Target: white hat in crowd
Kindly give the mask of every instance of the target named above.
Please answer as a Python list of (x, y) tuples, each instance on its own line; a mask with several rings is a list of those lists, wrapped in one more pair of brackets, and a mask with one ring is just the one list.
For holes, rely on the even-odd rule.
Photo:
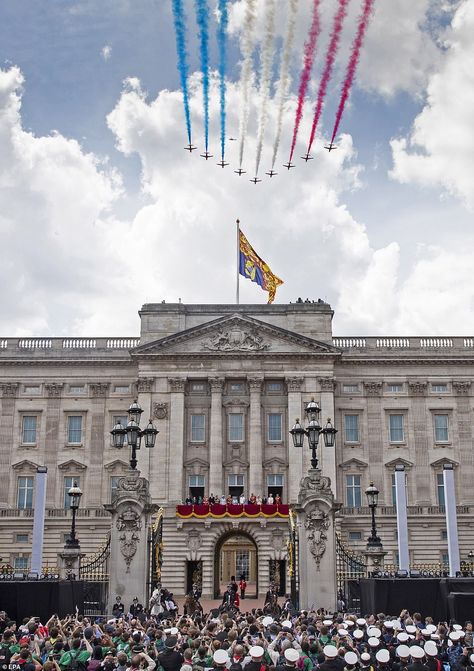
[(256, 645), (258, 646), (252, 646), (249, 650), (249, 654), (253, 659), (257, 659), (261, 658), (264, 654), (264, 649), (260, 646)]
[(324, 646), (323, 651), (324, 655), (329, 658), (333, 658), (337, 657), (338, 652), (336, 647), (332, 645), (328, 645)]
[(416, 634), (417, 629), (415, 625), (407, 625), (406, 628), (406, 632), (409, 634)]
[(274, 622), (273, 618), (269, 616), (267, 616), (262, 619), (262, 623), (264, 627), (267, 627)]
[(299, 659), (299, 655), (298, 651), (293, 648), (290, 647), (285, 650), (284, 655), (285, 659), (290, 662), (295, 662)]
[(334, 625), (333, 624), (333, 620), (331, 620), (325, 619), (327, 620), (323, 620), (323, 625), (328, 626)]
[(413, 644), (410, 648), (410, 654), (413, 659), (421, 659), (424, 657), (424, 653), (423, 649), (419, 646)]
[(378, 647), (378, 646), (380, 642), (378, 638), (374, 637), (370, 637), (369, 636), (368, 641), (369, 646), (374, 647)]
[(469, 657), (470, 660), (473, 665), (474, 663), (474, 654), (471, 654)]
[(429, 623), (431, 624), (426, 625), (426, 629), (431, 633), (429, 634), (435, 633), (437, 629), (436, 625)]
[(226, 664), (229, 659), (229, 657), (226, 651), (222, 649), (219, 649), (214, 652), (213, 657), (214, 662), (219, 665), (220, 664)]
[(367, 633), (369, 637), (381, 638), (381, 630), (377, 627), (370, 627), (367, 629)]
[(399, 658), (406, 659), (410, 656), (410, 650), (408, 646), (403, 644), (400, 644), (396, 649), (396, 653)]
[(399, 632), (397, 635), (397, 640), (401, 643), (406, 643), (409, 639), (409, 637), (407, 633), (405, 632)]
[(365, 618), (358, 618), (357, 617), (356, 622), (359, 626), (364, 626), (366, 625), (366, 621)]
[(292, 622), (288, 620), (284, 620), (281, 624), (282, 627), (287, 628), (292, 628)]
[(365, 662), (369, 662), (371, 659), (371, 657), (369, 653), (365, 652), (361, 654), (361, 661)]
[(353, 633), (353, 637), (356, 639), (360, 640), (364, 637), (364, 633), (362, 630), (358, 629), (356, 629)]
[(355, 652), (349, 651), (345, 653), (344, 658), (347, 664), (352, 666), (358, 663), (358, 657)]
[(433, 641), (427, 641), (424, 646), (424, 650), (427, 655), (434, 657), (438, 654), (438, 650), (435, 642)]
[(380, 649), (382, 650), (378, 650), (376, 654), (376, 658), (379, 663), (386, 663), (388, 662), (390, 658), (390, 654), (388, 650), (386, 649)]

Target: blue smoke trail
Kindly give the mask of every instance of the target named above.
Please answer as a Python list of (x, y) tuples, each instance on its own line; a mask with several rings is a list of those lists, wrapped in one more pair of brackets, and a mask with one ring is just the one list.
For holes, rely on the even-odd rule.
[(199, 30), (200, 46), (200, 54), (202, 77), (204, 116), (205, 150), (208, 151), (209, 127), (209, 52), (208, 48), (209, 38), (208, 28), (209, 20), (209, 10), (207, 0), (196, 0), (195, 4), (196, 8), (197, 22)]
[(221, 160), (224, 160), (225, 146), (226, 120), (226, 81), (225, 77), (226, 73), (226, 60), (227, 56), (226, 51), (226, 42), (228, 22), (228, 11), (227, 4), (228, 0), (218, 0), (218, 19), (217, 38), (219, 53), (219, 76), (220, 98), (220, 130), (221, 152)]
[(172, 5), (176, 38), (176, 46), (178, 58), (178, 68), (182, 92), (185, 117), (189, 145), (191, 143), (191, 124), (189, 104), (189, 97), (187, 80), (188, 74), (188, 67), (186, 45), (186, 22), (182, 0), (172, 0)]

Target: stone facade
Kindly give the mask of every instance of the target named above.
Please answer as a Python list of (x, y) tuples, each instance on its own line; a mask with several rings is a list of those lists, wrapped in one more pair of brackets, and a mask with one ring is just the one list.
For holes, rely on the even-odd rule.
[(295, 451), (288, 432), (297, 417), (302, 417), (305, 404), (314, 397), (322, 406), (321, 423), (331, 416), (338, 431), (336, 449), (318, 448), (319, 465), (325, 477), (329, 477), (336, 502), (341, 506), (334, 521), (344, 543), (361, 550), (370, 532), (369, 511), (365, 504), (364, 490), (372, 480), (380, 490), (377, 523), (389, 563), (396, 562), (396, 522), (392, 494), (392, 478), (396, 463), (404, 463), (407, 475), (410, 552), (412, 564), (443, 562), (447, 551), (440, 479), (444, 462), (452, 462), (455, 472), (461, 559), (474, 547), (473, 440), (472, 430), (474, 362), (474, 338), (394, 338), (332, 337), (332, 309), (325, 303), (300, 303), (285, 305), (191, 305), (159, 303), (142, 307), (140, 338), (0, 338), (0, 555), (4, 564), (28, 565), (31, 549), (32, 516), (31, 503), (36, 467), (48, 466), (44, 561), (56, 567), (70, 524), (70, 514), (64, 509), (65, 489), (76, 478), (84, 493), (78, 513), (77, 532), (83, 553), (89, 554), (103, 544), (112, 524), (110, 514), (105, 508), (120, 477), (128, 473), (129, 449), (116, 450), (111, 445), (109, 430), (135, 397), (160, 430), (154, 450), (140, 449), (138, 459), (141, 476), (149, 480), (151, 504), (165, 507), (163, 582), (177, 595), (186, 589), (186, 562), (202, 561), (204, 594), (215, 592), (215, 549), (226, 535), (239, 531), (254, 541), (258, 549), (258, 588), (261, 593), (269, 586), (269, 561), (286, 559), (287, 520), (280, 519), (177, 519), (174, 507), (189, 494), (189, 486), (204, 486), (205, 494), (227, 492), (230, 483), (243, 482), (244, 493), (266, 494), (281, 484), (283, 501), (297, 505), (301, 479), (310, 470), (310, 449)]

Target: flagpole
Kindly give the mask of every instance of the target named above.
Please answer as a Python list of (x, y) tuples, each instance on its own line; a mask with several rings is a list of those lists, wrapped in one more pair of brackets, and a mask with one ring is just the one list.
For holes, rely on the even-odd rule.
[(240, 222), (238, 218), (236, 221), (237, 244), (236, 275), (236, 304), (239, 305), (239, 277), (240, 255), (240, 233), (239, 226)]

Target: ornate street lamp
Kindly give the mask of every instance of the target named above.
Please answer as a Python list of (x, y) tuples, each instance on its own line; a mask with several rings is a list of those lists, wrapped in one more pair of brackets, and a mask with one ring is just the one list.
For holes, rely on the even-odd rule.
[(300, 424), (300, 420), (297, 418), (295, 424), (290, 431), (293, 439), (294, 447), (299, 448), (304, 446), (304, 436), (308, 436), (308, 443), (311, 450), (311, 467), (316, 470), (318, 464), (317, 453), (317, 448), (320, 435), (323, 434), (324, 443), (326, 447), (334, 447), (337, 430), (333, 426), (329, 418), (326, 425), (323, 429), (319, 422), (319, 415), (321, 411), (319, 404), (312, 398), (310, 402), (306, 405), (305, 411), (307, 418), (307, 427), (305, 428)]
[(79, 548), (79, 542), (76, 537), (75, 528), (76, 514), (79, 507), (81, 497), (83, 493), (75, 481), (73, 485), (68, 491), (68, 495), (70, 498), (70, 508), (72, 511), (72, 519), (71, 530), (70, 534), (65, 543), (66, 547), (73, 548)]
[(367, 497), (368, 505), (371, 510), (372, 521), (372, 525), (371, 534), (367, 541), (367, 547), (382, 547), (381, 539), (377, 535), (376, 525), (375, 518), (375, 511), (378, 504), (378, 500), (379, 490), (375, 487), (372, 481), (369, 486), (365, 491)]
[(141, 415), (144, 411), (135, 399), (127, 411), (129, 418), (126, 428), (119, 422), (114, 426), (110, 433), (112, 434), (112, 443), (115, 448), (119, 449), (123, 448), (125, 441), (125, 436), (127, 436), (127, 442), (131, 450), (130, 467), (135, 470), (137, 465), (137, 451), (141, 445), (141, 439), (145, 438), (145, 448), (154, 448), (158, 431), (154, 426), (151, 419), (145, 429), (141, 430), (139, 426)]

